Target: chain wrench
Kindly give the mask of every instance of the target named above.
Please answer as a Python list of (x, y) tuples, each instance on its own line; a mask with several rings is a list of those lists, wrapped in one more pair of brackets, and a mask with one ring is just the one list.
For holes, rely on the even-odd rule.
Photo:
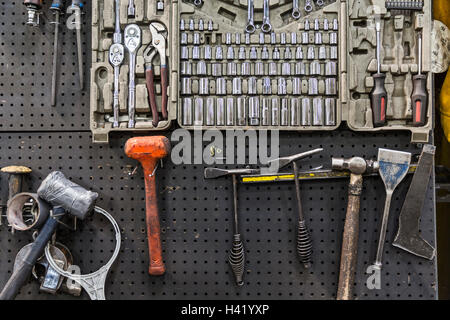
[(133, 18), (135, 17), (135, 7), (134, 0), (129, 0), (128, 7), (128, 17)]
[(307, 13), (311, 12), (313, 10), (312, 1), (313, 0), (305, 0), (305, 8), (304, 8)]
[(113, 127), (115, 128), (119, 126), (119, 79), (120, 67), (123, 62), (124, 58), (124, 49), (123, 45), (119, 43), (114, 43), (116, 44), (111, 45), (109, 52), (109, 59), (111, 64), (114, 68), (114, 87), (113, 102), (114, 118)]
[(269, 9), (270, 11), (269, 4), (269, 0), (264, 0), (263, 5), (263, 22), (261, 28), (262, 31), (266, 33), (267, 33), (271, 32), (272, 28), (272, 26), (270, 23), (270, 18)]
[(248, 33), (254, 33), (256, 28), (254, 24), (254, 0), (248, 0), (248, 21), (245, 30)]
[(301, 17), (301, 13), (299, 7), (299, 0), (293, 0), (293, 4), (292, 17), (297, 20), (298, 19)]
[(135, 76), (136, 58), (136, 54), (141, 44), (141, 31), (138, 25), (134, 24), (130, 24), (125, 28), (124, 35), (125, 39), (124, 43), (129, 53), (129, 92), (128, 101), (129, 119), (129, 123), (128, 127), (133, 128), (135, 124), (134, 117), (135, 119)]

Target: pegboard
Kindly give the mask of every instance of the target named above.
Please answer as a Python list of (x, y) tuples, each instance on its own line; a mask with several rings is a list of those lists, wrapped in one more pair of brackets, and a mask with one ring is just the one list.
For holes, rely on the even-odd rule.
[[(120, 255), (107, 280), (106, 297), (113, 299), (335, 299), (339, 269), (340, 250), (347, 198), (347, 179), (336, 179), (332, 181), (305, 181), (301, 183), (303, 206), (313, 242), (312, 268), (306, 271), (297, 259), (295, 247), (297, 216), (295, 208), (295, 190), (293, 182), (258, 185), (239, 185), (239, 213), (246, 254), (245, 286), (237, 288), (227, 261), (228, 252), (232, 239), (232, 187), (230, 178), (203, 180), (204, 165), (173, 165), (168, 158), (157, 172), (157, 180), (162, 233), (162, 245), (167, 271), (163, 277), (151, 277), (147, 274), (148, 258), (145, 224), (144, 182), (141, 169), (134, 170), (138, 163), (124, 155), (123, 146), (130, 135), (116, 136), (108, 146), (90, 144), (90, 133), (60, 133), (13, 133), (0, 135), (0, 161), (2, 165), (29, 164), (34, 170), (26, 188), (34, 191), (51, 170), (61, 170), (72, 180), (99, 193), (98, 205), (109, 211), (117, 220), (121, 228), (123, 240)], [(436, 260), (428, 261), (394, 248), (391, 244), (398, 225), (398, 216), (412, 176), (408, 176), (400, 185), (394, 194), (387, 234), (382, 275), (382, 290), (367, 290), (365, 270), (374, 261), (385, 196), (383, 184), (379, 177), (365, 178), (362, 202), (358, 261), (355, 292), (359, 299), (435, 299), (437, 295)], [(420, 149), (410, 146), (408, 134), (359, 134), (342, 130), (330, 134), (320, 133), (300, 134), (288, 133), (280, 135), (280, 155), (287, 155), (317, 147), (325, 148), (321, 155), (299, 162), (302, 171), (322, 164), (329, 168), (332, 156), (363, 156), (367, 158), (376, 158), (378, 147), (383, 147), (420, 153)], [(84, 272), (93, 271), (108, 260), (114, 247), (111, 227), (99, 217), (93, 217), (76, 232), (61, 231), (61, 241), (68, 245)], [(0, 287), (5, 284), (10, 274), (15, 255), (19, 249), (31, 239), (29, 234), (18, 233), (11, 235), (4, 224), (0, 232)], [(421, 226), (423, 236), (435, 247), (435, 232), (432, 181), (430, 183)], [(38, 293), (38, 285), (34, 282), (23, 289), (19, 298), (68, 299), (67, 295), (52, 296)], [(1, 195), (4, 200), (6, 177), (1, 176)]]
[(90, 58), (89, 50), (91, 34), (90, 29), (90, 9), (84, 10), (82, 34), (83, 50), (83, 68), (85, 75), (85, 90), (81, 92), (79, 82), (76, 37), (75, 30), (69, 30), (66, 26), (66, 15), (62, 17), (59, 36), (59, 63), (57, 71), (57, 86), (56, 107), (51, 107), (51, 88), (54, 30), (52, 22), (54, 18), (49, 9), (51, 1), (44, 1), (40, 27), (34, 28), (25, 25), (26, 11), (22, 1), (0, 1), (0, 119), (0, 131), (68, 131), (89, 130), (89, 94), (88, 90)]
[[(0, 1), (0, 166), (18, 164), (30, 166), (33, 172), (24, 187), (25, 191), (35, 191), (42, 180), (53, 170), (60, 170), (70, 179), (100, 194), (98, 205), (109, 211), (116, 219), (122, 231), (122, 249), (106, 280), (106, 297), (110, 299), (334, 299), (336, 295), (342, 234), (347, 200), (347, 180), (319, 181), (306, 181), (301, 184), (304, 210), (313, 241), (313, 264), (310, 270), (303, 269), (296, 256), (296, 242), (297, 214), (295, 208), (295, 190), (293, 181), (273, 184), (239, 186), (239, 214), (246, 255), (245, 285), (237, 289), (227, 259), (232, 239), (232, 187), (230, 178), (203, 180), (204, 165), (173, 165), (168, 158), (157, 172), (163, 254), (168, 272), (163, 277), (149, 277), (148, 272), (148, 254), (145, 223), (144, 182), (142, 172), (136, 161), (126, 157), (122, 149), (130, 134), (111, 134), (109, 145), (92, 145), (89, 130), (89, 96), (87, 92), (80, 92), (78, 86), (75, 33), (66, 29), (61, 30), (60, 62), (57, 107), (50, 107), (50, 89), (53, 34), (51, 26), (45, 18), (40, 30), (32, 31), (24, 25), (25, 11), (21, 1)], [(367, 290), (365, 270), (374, 261), (385, 196), (381, 179), (374, 177), (365, 179), (361, 208), (360, 240), (355, 292), (359, 299), (437, 299), (436, 260), (429, 261), (416, 257), (391, 246), (402, 202), (411, 180), (410, 176), (403, 181), (394, 194), (387, 234), (382, 275), (382, 290)], [(331, 133), (280, 133), (280, 155), (288, 155), (319, 147), (325, 148), (320, 155), (300, 162), (301, 169), (308, 169), (323, 164), (329, 167), (332, 156), (361, 156), (374, 159), (380, 146), (419, 154), (420, 150), (411, 145), (409, 133), (364, 134), (342, 129)], [(70, 248), (83, 273), (93, 272), (110, 258), (115, 245), (111, 226), (101, 217), (95, 216), (80, 224), (76, 233), (59, 227), (58, 239)], [(20, 248), (31, 241), (30, 233), (9, 233), (4, 219), (0, 231), (0, 287), (4, 286), (11, 273), (15, 256)], [(434, 184), (431, 180), (421, 224), (422, 235), (435, 247)], [(22, 289), (18, 299), (74, 299), (68, 295), (53, 296), (38, 292), (38, 282), (32, 281)], [(6, 203), (7, 178), (3, 173), (0, 177), (0, 203)], [(83, 28), (84, 51), (89, 52), (89, 29)], [(90, 56), (85, 54), (85, 71), (87, 84)], [(89, 7), (83, 25), (89, 25)], [(48, 15), (49, 1), (45, 1), (44, 12)], [(89, 299), (84, 292), (81, 299)]]

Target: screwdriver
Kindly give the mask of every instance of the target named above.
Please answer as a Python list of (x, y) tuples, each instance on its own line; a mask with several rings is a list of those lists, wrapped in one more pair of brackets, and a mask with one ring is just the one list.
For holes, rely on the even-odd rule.
[(412, 94), (411, 99), (413, 114), (413, 126), (425, 126), (425, 119), (427, 111), (427, 102), (426, 83), (427, 79), (426, 75), (422, 75), (422, 35), (419, 31), (418, 36), (418, 74), (413, 77), (413, 90)]
[(79, 77), (80, 87), (82, 91), (84, 87), (83, 61), (82, 45), (81, 38), (81, 11), (83, 7), (83, 5), (80, 0), (72, 0), (71, 10), (74, 11), (75, 15), (75, 24), (76, 28), (77, 44), (78, 64), (79, 72)]
[(52, 73), (51, 101), (51, 105), (55, 107), (56, 101), (56, 76), (58, 57), (58, 46), (59, 34), (60, 16), (63, 12), (64, 8), (64, 0), (53, 0), (50, 9), (55, 16), (54, 23), (55, 27), (54, 32), (54, 45)]
[(378, 127), (382, 126), (386, 124), (386, 116), (387, 94), (385, 87), (385, 81), (386, 75), (381, 72), (380, 49), (381, 44), (380, 41), (380, 30), (381, 28), (379, 20), (376, 23), (376, 37), (377, 45), (376, 49), (377, 69), (377, 73), (373, 75), (374, 82), (374, 86), (370, 94), (371, 96), (371, 102), (373, 117), (373, 123), (374, 127)]

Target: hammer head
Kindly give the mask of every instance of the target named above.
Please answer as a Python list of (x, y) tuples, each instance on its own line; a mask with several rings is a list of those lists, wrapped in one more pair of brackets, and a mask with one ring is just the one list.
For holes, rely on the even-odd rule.
[(125, 154), (129, 157), (138, 160), (138, 161), (152, 159), (158, 160), (163, 158), (167, 156), (170, 152), (171, 148), (170, 142), (168, 138), (164, 136), (146, 136), (144, 137), (135, 137), (128, 140), (125, 145)]
[(349, 159), (339, 158), (332, 158), (332, 168), (335, 170), (348, 170), (352, 173), (357, 175), (361, 175), (367, 171), (377, 171), (379, 167), (377, 162), (371, 160), (367, 161), (360, 157), (354, 157)]

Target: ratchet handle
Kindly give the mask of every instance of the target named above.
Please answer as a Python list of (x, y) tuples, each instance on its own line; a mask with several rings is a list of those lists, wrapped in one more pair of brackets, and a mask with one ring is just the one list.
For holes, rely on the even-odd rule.
[(374, 127), (378, 127), (386, 125), (386, 115), (387, 97), (387, 93), (385, 87), (385, 78), (386, 78), (385, 74), (378, 73), (373, 75), (374, 82), (374, 86), (371, 95), (371, 101), (373, 117), (373, 123)]
[[(32, 245), (31, 249), (23, 259), (11, 276), (0, 294), (0, 300), (11, 300), (15, 298), (21, 288), (27, 281), (33, 267), (44, 252), (45, 247), (51, 238), (57, 227), (58, 222), (54, 217), (49, 217), (40, 231), (38, 236)], [(55, 208), (54, 213), (64, 212), (64, 209), (60, 208)]]
[(413, 77), (414, 89), (412, 94), (411, 99), (413, 114), (413, 126), (424, 126), (426, 122), (427, 107), (427, 103), (426, 84), (427, 79), (426, 75), (418, 74)]
[(151, 66), (146, 68), (146, 82), (149, 99), (152, 115), (153, 120), (152, 123), (154, 127), (158, 127), (159, 118), (156, 101), (156, 97), (154, 83), (154, 74), (153, 69)]
[(168, 77), (167, 66), (165, 65), (161, 65), (161, 80), (162, 108), (162, 115), (163, 119), (167, 120), (168, 118), (167, 104), (168, 98), (167, 92), (168, 86)]

